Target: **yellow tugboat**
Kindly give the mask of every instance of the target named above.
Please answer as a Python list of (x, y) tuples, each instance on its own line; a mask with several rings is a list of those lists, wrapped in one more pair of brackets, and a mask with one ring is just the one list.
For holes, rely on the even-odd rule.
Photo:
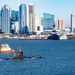
[(7, 53), (14, 52), (14, 48), (13, 50), (8, 44), (1, 44), (0, 47), (0, 53)]

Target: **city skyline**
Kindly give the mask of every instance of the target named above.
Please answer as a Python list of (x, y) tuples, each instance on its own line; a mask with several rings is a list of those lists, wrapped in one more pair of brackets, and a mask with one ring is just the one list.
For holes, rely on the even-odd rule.
[(1, 8), (6, 4), (10, 6), (11, 8), (11, 10), (19, 10), (19, 4), (22, 3), (27, 5), (32, 3), (33, 4), (35, 5), (35, 14), (38, 15), (42, 15), (44, 13), (48, 13), (56, 15), (55, 16), (55, 23), (57, 24), (59, 18), (64, 18), (66, 26), (71, 26), (71, 21), (70, 17), (71, 19), (71, 14), (75, 12), (75, 7), (74, 9), (75, 5), (75, 3), (74, 5), (75, 1), (73, 0), (69, 1), (71, 0), (56, 0), (58, 1), (54, 0), (43, 0), (45, 1), (41, 0), (15, 0), (17, 1), (14, 0), (10, 1), (12, 0), (6, 1), (4, 0), (0, 2), (0, 8)]

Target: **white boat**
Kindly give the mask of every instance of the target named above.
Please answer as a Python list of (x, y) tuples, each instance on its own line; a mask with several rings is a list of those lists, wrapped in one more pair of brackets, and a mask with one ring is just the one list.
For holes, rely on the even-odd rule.
[(18, 38), (21, 40), (24, 40), (25, 38), (23, 36)]
[(60, 35), (60, 40), (65, 40), (69, 38), (64, 34), (62, 35)]

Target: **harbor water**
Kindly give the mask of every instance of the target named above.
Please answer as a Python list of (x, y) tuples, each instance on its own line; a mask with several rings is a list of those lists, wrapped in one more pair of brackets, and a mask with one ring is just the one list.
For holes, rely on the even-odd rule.
[(0, 75), (75, 75), (75, 39), (69, 40), (27, 40), (11, 39), (0, 39), (0, 44), (2, 44), (6, 43), (10, 45), (10, 47), (15, 49), (16, 52), (19, 45), (23, 51), (25, 56), (34, 56), (39, 55), (43, 57), (40, 59), (35, 59), (37, 58), (32, 59), (16, 60), (1, 60), (4, 58), (8, 58), (13, 56), (13, 53), (0, 53)]

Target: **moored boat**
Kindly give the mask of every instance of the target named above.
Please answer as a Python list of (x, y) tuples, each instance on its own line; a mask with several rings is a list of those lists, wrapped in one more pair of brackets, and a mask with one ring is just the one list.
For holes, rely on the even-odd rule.
[(64, 34), (60, 36), (60, 40), (67, 40), (69, 38)]
[(51, 34), (51, 35), (47, 37), (47, 39), (58, 40), (59, 40), (59, 36), (56, 34)]

